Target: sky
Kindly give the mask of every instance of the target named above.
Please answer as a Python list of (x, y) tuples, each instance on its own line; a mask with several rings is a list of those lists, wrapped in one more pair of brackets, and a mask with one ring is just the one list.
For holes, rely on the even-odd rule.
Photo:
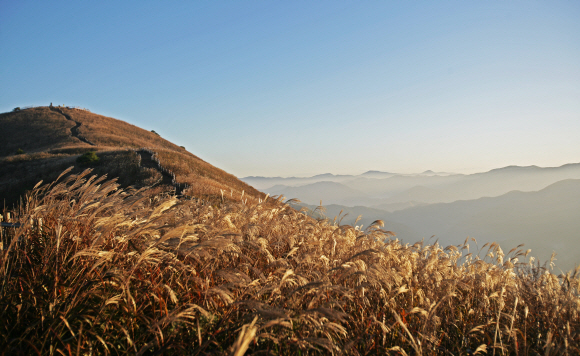
[(230, 1), (0, 1), (0, 112), (10, 111), (15, 107), (57, 105), (78, 106), (155, 131), (210, 163), (237, 176), (309, 176), (322, 173), (359, 174), (369, 170), (405, 173), (436, 171), (472, 173), (510, 165), (556, 166), (580, 161), (580, 4), (576, 1)]

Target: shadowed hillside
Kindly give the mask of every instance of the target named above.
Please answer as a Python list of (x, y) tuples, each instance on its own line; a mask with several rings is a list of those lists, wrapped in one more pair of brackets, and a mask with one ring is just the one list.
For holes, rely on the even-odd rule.
[[(0, 114), (0, 195), (4, 199), (3, 203), (9, 206), (13, 205), (24, 192), (30, 189), (40, 180), (53, 181), (66, 167), (75, 166), (73, 172), (79, 172), (88, 167), (93, 168), (96, 173), (118, 178), (119, 183), (125, 187), (131, 185), (138, 187), (154, 186), (152, 193), (181, 193), (187, 196), (205, 197), (207, 199), (222, 199), (222, 191), (224, 197), (233, 200), (244, 198), (260, 198), (264, 195), (235, 177), (214, 166), (154, 133), (120, 120), (92, 113), (86, 110), (63, 107), (36, 107), (13, 112)], [(154, 166), (142, 165), (142, 154), (135, 152), (141, 148), (147, 148), (158, 158)], [(79, 164), (76, 159), (88, 152), (96, 152), (98, 160), (89, 164)]]

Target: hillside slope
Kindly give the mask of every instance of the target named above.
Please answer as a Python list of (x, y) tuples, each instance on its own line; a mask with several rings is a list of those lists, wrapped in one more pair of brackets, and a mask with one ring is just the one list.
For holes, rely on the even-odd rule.
[[(162, 194), (151, 196), (152, 189), (119, 189), (117, 183), (93, 176), (90, 170), (64, 175), (57, 183), (37, 186), (17, 209), (3, 213), (0, 237), (0, 351), (8, 355), (50, 354), (223, 355), (266, 354), (295, 355), (372, 355), (403, 354), (412, 355), (480, 354), (489, 348), (509, 354), (580, 354), (580, 269), (559, 275), (547, 265), (536, 266), (525, 251), (516, 249), (506, 254), (494, 243), (479, 256), (462, 254), (469, 246), (448, 246), (401, 242), (377, 220), (363, 228), (313, 218), (273, 199), (239, 199), (236, 178), (163, 141), (142, 150), (123, 143), (142, 138), (108, 135), (72, 113), (61, 112), (65, 132), (50, 129), (56, 148), (27, 143), (32, 152), (2, 156), (1, 167), (19, 167), (23, 173), (51, 174), (58, 165), (75, 164), (80, 152), (97, 151), (100, 159), (93, 169), (122, 172), (122, 178), (144, 185), (157, 184)], [(206, 179), (208, 190), (231, 186), (230, 201), (220, 195), (221, 205), (205, 199), (179, 199), (163, 190), (187, 179)], [(0, 176), (5, 184), (22, 180), (19, 172)], [(562, 200), (559, 189), (539, 193), (551, 195), (554, 203)], [(562, 182), (564, 192), (579, 186), (572, 182)], [(158, 163), (175, 168), (159, 170)], [(43, 125), (42, 114), (33, 125)], [(404, 227), (387, 221), (395, 230)], [(565, 208), (577, 212), (573, 204)], [(366, 208), (369, 215), (378, 211)]]
[[(92, 151), (97, 153), (100, 161), (90, 166), (98, 174), (106, 174), (110, 177), (117, 177), (121, 186), (155, 186), (154, 193), (177, 191), (186, 195), (216, 199), (221, 197), (223, 191), (227, 199), (237, 200), (241, 198), (260, 198), (264, 195), (230, 174), (210, 164), (154, 133), (123, 121), (93, 113), (87, 110), (63, 107), (36, 107), (19, 111), (0, 114), (0, 194), (6, 205), (13, 205), (26, 190), (31, 189), (39, 180), (50, 181), (54, 179), (65, 169), (73, 165), (76, 172), (86, 168), (75, 161), (81, 154)], [(152, 159), (154, 164), (144, 165)], [(145, 147), (149, 151), (139, 151)]]

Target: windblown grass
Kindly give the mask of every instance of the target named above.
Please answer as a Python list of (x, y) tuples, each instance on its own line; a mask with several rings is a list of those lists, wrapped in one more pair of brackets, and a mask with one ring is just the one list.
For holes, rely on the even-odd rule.
[(180, 183), (185, 183), (190, 186), (184, 193), (191, 196), (203, 197), (209, 200), (214, 200), (222, 196), (226, 197), (230, 200), (239, 200), (243, 191), (245, 199), (258, 200), (266, 195), (230, 174), (212, 165), (185, 151), (180, 152), (158, 149), (156, 152), (162, 165), (171, 171), (176, 175), (176, 180)]
[[(64, 153), (44, 153), (40, 152), (0, 158), (0, 197), (7, 206), (11, 206), (18, 201), (23, 192), (30, 190), (41, 180), (50, 182), (55, 180), (61, 172), (72, 165), (76, 165), (72, 173), (81, 173), (86, 167), (77, 162), (77, 156)], [(100, 151), (96, 154), (100, 157), (98, 164), (93, 164), (94, 173), (117, 178), (117, 182), (123, 187), (134, 186), (140, 187), (152, 185), (161, 177), (159, 172), (145, 168), (139, 166), (137, 154), (131, 150), (117, 150), (115, 151)]]
[(0, 352), (6, 354), (189, 354), (196, 355), (221, 354), (381, 354), (464, 355), (468, 354), (569, 355), (579, 354), (580, 277), (578, 270), (556, 277), (548, 265), (541, 266), (519, 249), (505, 255), (497, 243), (467, 254), (469, 246), (403, 245), (377, 222), (364, 231), (327, 220), (315, 220), (277, 200), (209, 203), (201, 199), (183, 200), (168, 196), (151, 197), (143, 191), (119, 189), (117, 183), (92, 176), (88, 170), (34, 190), (14, 214), (22, 226), (2, 229), (0, 259)]

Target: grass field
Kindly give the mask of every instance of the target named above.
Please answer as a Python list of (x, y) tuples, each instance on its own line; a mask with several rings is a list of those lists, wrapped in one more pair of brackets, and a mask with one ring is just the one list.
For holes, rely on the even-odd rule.
[(363, 230), (331, 220), (314, 219), (279, 200), (238, 198), (213, 200), (181, 199), (165, 194), (153, 196), (148, 191), (119, 189), (117, 183), (93, 176), (88, 170), (76, 175), (66, 175), (54, 184), (36, 187), (10, 217), (23, 225), (1, 229), (0, 280), (0, 354), (100, 355), (107, 354), (243, 355), (248, 354), (315, 355), (323, 354), (462, 355), (580, 355), (580, 271), (555, 276), (548, 261), (540, 265), (522, 248), (505, 253), (496, 243), (477, 249), (473, 240), (459, 246), (401, 244), (379, 221)]

